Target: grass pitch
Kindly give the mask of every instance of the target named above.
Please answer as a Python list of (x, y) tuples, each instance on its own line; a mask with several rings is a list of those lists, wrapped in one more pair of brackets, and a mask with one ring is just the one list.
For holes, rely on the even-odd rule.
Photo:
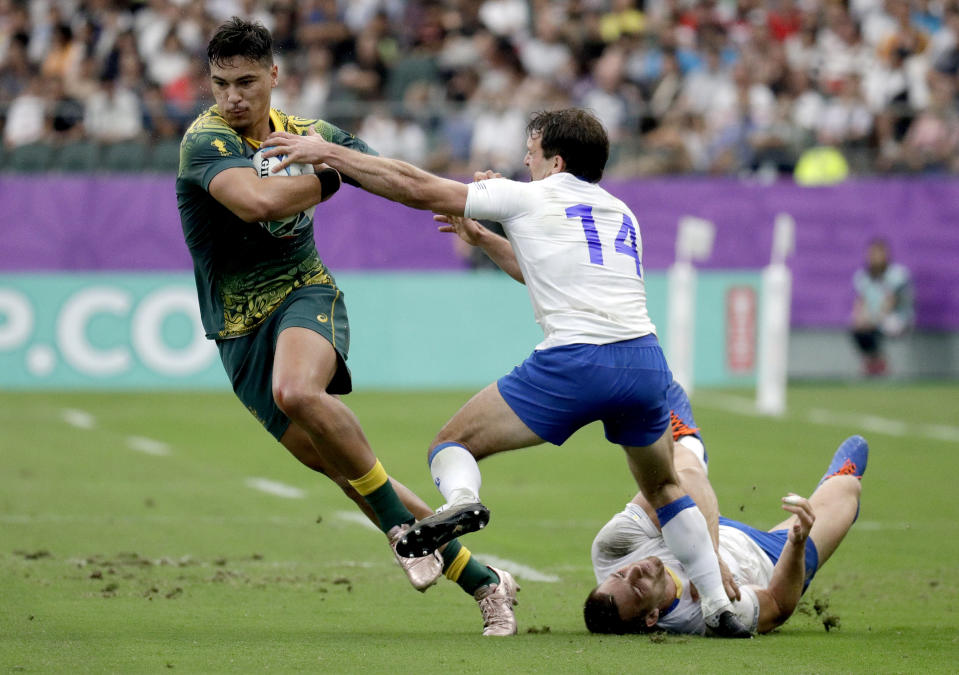
[[(0, 394), (0, 669), (7, 672), (285, 672), (560, 673), (680, 672), (899, 673), (955, 672), (959, 661), (959, 530), (954, 502), (959, 465), (959, 387), (952, 385), (903, 386), (871, 384), (792, 387), (789, 415), (775, 420), (748, 414), (749, 392), (700, 391), (692, 400), (710, 455), (711, 476), (725, 514), (765, 528), (779, 521), (778, 498), (789, 490), (809, 494), (839, 442), (851, 433), (863, 433), (872, 444), (860, 520), (808, 591), (798, 613), (780, 631), (746, 642), (672, 636), (591, 637), (582, 624), (581, 605), (593, 582), (588, 553), (593, 535), (634, 492), (621, 452), (605, 442), (597, 425), (583, 430), (562, 448), (546, 446), (484, 460), (484, 500), (493, 513), (490, 527), (463, 540), (478, 556), (515, 572), (521, 584), (518, 637), (498, 640), (480, 637), (481, 618), (473, 600), (448, 581), (422, 595), (412, 590), (392, 561), (384, 537), (359, 522), (356, 510), (328, 480), (303, 468), (266, 434), (229, 394)], [(472, 392), (354, 394), (344, 399), (356, 411), (386, 468), (432, 504), (439, 502), (425, 466), (425, 447), (434, 433)]]

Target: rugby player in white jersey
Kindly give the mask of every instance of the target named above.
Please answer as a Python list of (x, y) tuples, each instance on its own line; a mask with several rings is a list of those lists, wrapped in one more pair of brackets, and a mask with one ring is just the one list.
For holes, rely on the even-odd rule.
[[(795, 514), (765, 532), (736, 521), (720, 518), (719, 535), (720, 555), (732, 571), (742, 597), (733, 604), (738, 617), (752, 632), (765, 633), (787, 621), (818, 569), (831, 557), (858, 515), (862, 476), (868, 459), (868, 443), (860, 436), (852, 436), (840, 445), (820, 483), (808, 499), (795, 496), (783, 498), (782, 508)], [(657, 525), (656, 513), (640, 494), (602, 528), (593, 542), (591, 555), (598, 586), (589, 594), (584, 607), (584, 618), (590, 631), (600, 633), (643, 633), (656, 630), (701, 635), (707, 632), (697, 599), (682, 563), (667, 549)], [(705, 474), (705, 457), (695, 457), (678, 443), (676, 463), (698, 464)]]
[[(365, 190), (415, 208), (435, 211), (454, 227), (463, 217), (493, 220), (502, 223), (516, 263), (510, 274), (527, 284), (536, 319), (544, 331), (544, 339), (520, 366), (473, 397), (439, 432), (428, 450), (431, 474), (446, 503), (438, 514), (418, 522), (401, 543), (402, 551), (412, 556), (424, 556), (457, 536), (485, 527), (490, 513), (478, 500), (481, 481), (477, 460), (496, 453), (550, 442), (560, 446), (577, 429), (599, 419), (604, 423), (607, 439), (622, 446), (641, 492), (656, 511), (666, 545), (684, 565), (700, 592), (703, 618), (719, 636), (750, 637), (750, 633), (735, 616), (702, 513), (680, 485), (672, 461), (673, 446), (666, 393), (672, 378), (647, 312), (642, 262), (642, 244), (637, 218), (624, 203), (598, 186), (609, 155), (609, 137), (599, 120), (583, 109), (537, 112), (529, 122), (526, 158), (531, 183), (495, 178), (467, 184), (435, 176), (404, 162), (350, 151), (315, 135), (299, 136), (278, 131), (265, 140), (269, 155), (286, 155), (277, 170), (292, 162), (324, 163), (351, 176)], [(504, 605), (515, 602), (515, 585), (506, 580), (497, 588)]]

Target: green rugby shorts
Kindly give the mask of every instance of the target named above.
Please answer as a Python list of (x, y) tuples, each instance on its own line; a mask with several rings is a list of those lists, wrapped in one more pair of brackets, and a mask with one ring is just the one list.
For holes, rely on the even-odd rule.
[(338, 363), (336, 371), (326, 391), (332, 394), (348, 394), (352, 389), (351, 375), (346, 364), (349, 346), (349, 323), (342, 292), (337, 287), (323, 284), (305, 286), (293, 291), (265, 322), (252, 333), (236, 338), (216, 341), (224, 367), (238, 398), (257, 419), (278, 441), (290, 425), (290, 420), (277, 406), (272, 393), (272, 373), (277, 338), (284, 329), (292, 327), (309, 328), (322, 336), (335, 348)]

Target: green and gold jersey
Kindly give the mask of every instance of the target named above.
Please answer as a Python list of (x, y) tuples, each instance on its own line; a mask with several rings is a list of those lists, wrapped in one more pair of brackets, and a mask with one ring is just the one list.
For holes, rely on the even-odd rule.
[[(334, 279), (320, 259), (313, 238), (313, 224), (298, 230), (294, 237), (276, 238), (262, 224), (245, 222), (209, 195), (209, 184), (219, 172), (234, 167), (254, 167), (251, 160), (259, 144), (238, 134), (220, 115), (216, 106), (212, 106), (193, 122), (182, 139), (176, 189), (178, 208), (185, 239), (193, 260), (202, 321), (208, 338), (215, 339), (233, 338), (249, 333), (262, 323), (294, 289), (307, 284), (335, 284)], [(323, 121), (291, 116), (271, 108), (270, 114), (272, 129), (303, 135), (311, 125), (328, 141), (368, 153), (372, 152), (365, 143), (335, 126)]]

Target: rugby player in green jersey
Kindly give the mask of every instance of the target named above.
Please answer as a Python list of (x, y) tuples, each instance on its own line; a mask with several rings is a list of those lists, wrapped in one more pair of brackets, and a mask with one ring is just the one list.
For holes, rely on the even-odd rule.
[[(262, 181), (251, 159), (271, 131), (303, 134), (312, 126), (329, 141), (367, 153), (372, 152), (364, 142), (326, 122), (289, 115), (270, 106), (272, 88), (277, 84), (278, 68), (273, 59), (271, 34), (261, 25), (234, 17), (219, 27), (207, 48), (215, 104), (193, 122), (182, 139), (176, 189), (182, 229), (193, 260), (201, 314), (207, 337), (215, 340), (235, 393), (266, 429), (303, 464), (332, 478), (387, 535), (393, 550), (415, 519), (432, 513), (410, 490), (390, 478), (372, 450), (356, 417), (336, 396), (351, 392), (351, 376), (346, 364), (349, 344), (349, 326), (342, 292), (316, 252), (310, 208), (332, 196), (340, 188), (341, 175), (322, 164), (306, 175), (274, 176)], [(508, 635), (517, 631), (511, 601), (515, 596), (515, 583), (507, 573), (481, 565), (455, 540), (440, 553), (412, 559), (395, 556), (416, 589), (425, 590), (444, 573), (477, 599), (484, 616), (484, 635)], [(291, 221), (295, 226), (278, 230), (263, 223)], [(511, 598), (502, 592), (503, 586), (511, 586)]]

